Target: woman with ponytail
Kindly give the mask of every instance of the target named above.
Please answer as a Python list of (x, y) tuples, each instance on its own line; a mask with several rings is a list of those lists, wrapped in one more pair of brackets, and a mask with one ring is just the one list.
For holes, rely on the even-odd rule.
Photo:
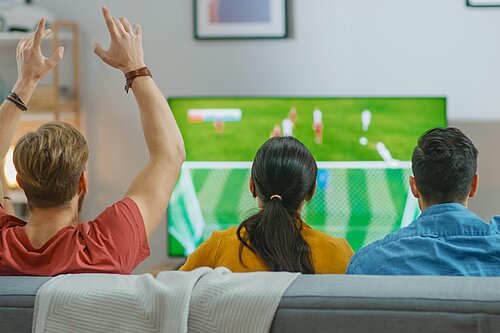
[(257, 152), (252, 166), (250, 182), (250, 191), (257, 200), (260, 209), (256, 214), (243, 221), (238, 228), (234, 227), (219, 232), (215, 232), (190, 255), (187, 261), (180, 269), (186, 271), (204, 266), (213, 267), (224, 266), (235, 272), (266, 271), (279, 271), (300, 272), (305, 274), (324, 273), (345, 273), (348, 264), (353, 252), (346, 240), (334, 238), (311, 228), (303, 221), (301, 213), (304, 203), (312, 199), (316, 187), (317, 165), (310, 151), (299, 141), (293, 137), (271, 138)]

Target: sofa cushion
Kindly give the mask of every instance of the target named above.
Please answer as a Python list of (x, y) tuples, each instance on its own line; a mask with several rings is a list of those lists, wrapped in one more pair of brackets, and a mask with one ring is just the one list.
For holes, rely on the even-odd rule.
[(366, 276), (326, 276), (302, 276), (293, 283), (283, 297), (273, 323), (272, 332), (303, 332), (308, 330), (312, 332), (391, 332), (491, 332), (500, 330), (500, 278), (426, 277)]

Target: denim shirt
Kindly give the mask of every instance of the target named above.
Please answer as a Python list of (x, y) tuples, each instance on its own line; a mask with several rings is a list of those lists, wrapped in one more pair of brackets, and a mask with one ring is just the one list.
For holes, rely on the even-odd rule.
[(486, 223), (473, 213), (460, 204), (446, 203), (431, 206), (422, 213), (419, 218), (406, 227), (399, 230), (363, 248), (353, 256), (348, 267), (347, 274), (386, 275), (446, 275), (469, 276), (500, 276), (500, 233), (499, 228), (500, 216), (493, 217), (490, 224)]

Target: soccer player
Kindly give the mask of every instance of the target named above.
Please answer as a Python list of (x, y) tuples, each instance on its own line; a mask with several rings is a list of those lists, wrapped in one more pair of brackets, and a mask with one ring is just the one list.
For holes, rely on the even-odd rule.
[(283, 136), (287, 137), (288, 136), (293, 137), (293, 131), (294, 125), (291, 119), (289, 118), (285, 118), (282, 122), (282, 124)]
[(294, 124), (296, 124), (298, 121), (298, 113), (296, 108), (294, 107), (292, 107), (289, 113), (289, 117)]
[(323, 113), (322, 112), (319, 108), (315, 108), (313, 112), (313, 129), (315, 136), (315, 143), (319, 145), (323, 143), (323, 124), (322, 117)]
[(361, 113), (362, 123), (362, 128), (364, 132), (367, 132), (371, 123), (372, 114), (369, 110), (365, 110)]
[(220, 135), (224, 133), (224, 122), (218, 119), (219, 120), (215, 120), (213, 124), (214, 124), (215, 132)]
[(282, 135), (281, 128), (279, 124), (275, 124), (275, 125), (271, 133), (270, 134), (270, 138), (277, 137), (281, 137)]
[(379, 141), (376, 145), (376, 148), (379, 154), (385, 162), (393, 162), (394, 160), (390, 152), (386, 147), (384, 143), (380, 142)]

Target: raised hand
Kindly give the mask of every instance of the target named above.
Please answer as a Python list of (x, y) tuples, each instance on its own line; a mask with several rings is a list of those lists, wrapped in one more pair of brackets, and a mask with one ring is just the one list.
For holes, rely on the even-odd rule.
[(22, 38), (18, 44), (16, 52), (18, 71), (18, 79), (22, 81), (28, 81), (37, 84), (42, 79), (63, 59), (64, 50), (63, 46), (59, 46), (50, 58), (46, 58), (41, 51), (41, 45), (42, 39), (48, 36), (53, 32), (49, 29), (45, 29), (46, 20), (42, 18), (39, 23), (37, 28), (33, 36)]
[(143, 58), (142, 35), (142, 29), (140, 25), (135, 23), (133, 28), (126, 18), (122, 17), (118, 19), (112, 17), (107, 7), (103, 7), (102, 11), (111, 39), (111, 43), (109, 48), (106, 52), (99, 43), (94, 42), (94, 52), (107, 64), (120, 70), (124, 73), (136, 70), (145, 66)]

